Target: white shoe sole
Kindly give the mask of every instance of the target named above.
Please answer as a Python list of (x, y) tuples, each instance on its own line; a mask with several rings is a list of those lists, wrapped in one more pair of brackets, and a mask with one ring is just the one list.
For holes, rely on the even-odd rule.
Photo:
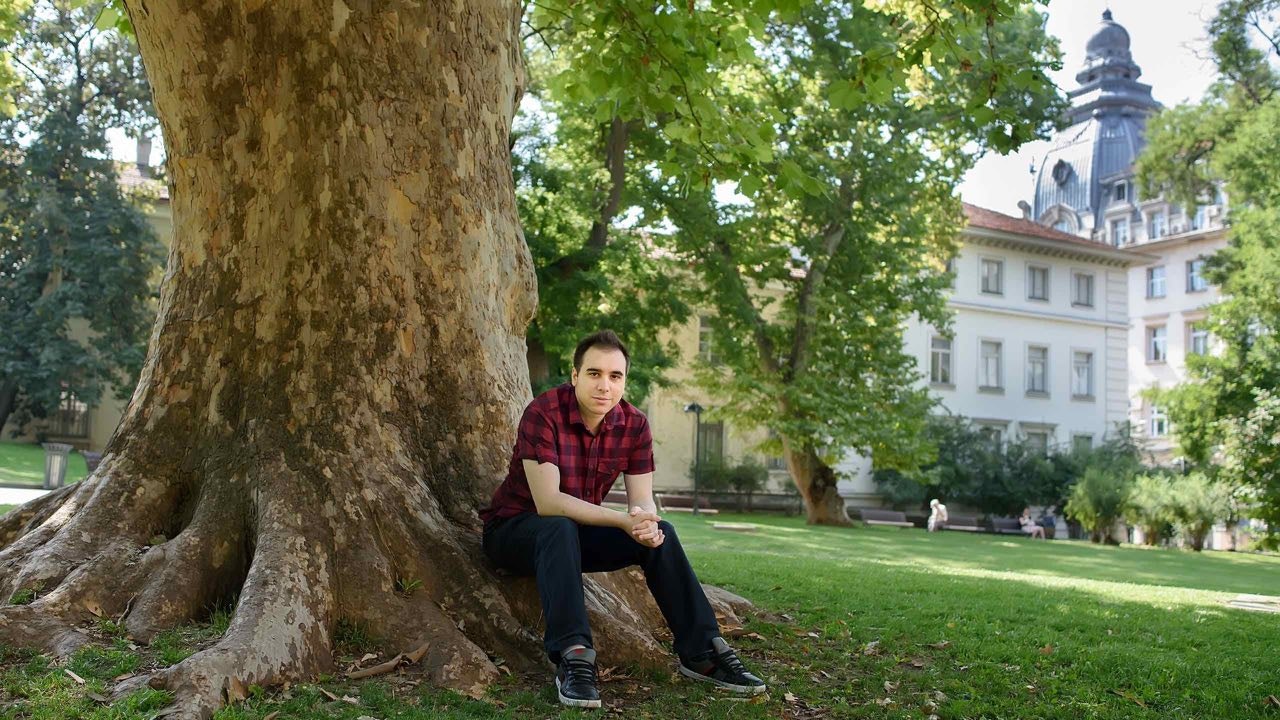
[(740, 694), (751, 695), (763, 694), (767, 691), (767, 687), (763, 685), (759, 686), (751, 686), (737, 685), (720, 681), (708, 676), (703, 675), (689, 669), (681, 664), (678, 667), (680, 673), (694, 680), (710, 683), (714, 685)]
[(595, 700), (583, 700), (566, 697), (560, 690), (561, 684), (558, 677), (556, 679), (556, 686), (559, 702), (563, 705), (572, 707), (591, 708), (597, 708), (601, 707), (601, 702), (599, 699)]

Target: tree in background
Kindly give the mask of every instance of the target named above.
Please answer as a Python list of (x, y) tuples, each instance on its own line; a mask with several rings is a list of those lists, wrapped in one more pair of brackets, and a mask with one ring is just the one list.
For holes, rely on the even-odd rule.
[(1266, 414), (1255, 414), (1262, 393), (1269, 397), (1280, 389), (1280, 228), (1280, 76), (1274, 63), (1280, 56), (1280, 0), (1226, 0), (1208, 26), (1219, 78), (1200, 102), (1169, 109), (1153, 118), (1148, 127), (1149, 144), (1139, 163), (1139, 175), (1148, 198), (1162, 192), (1188, 207), (1212, 201), (1221, 187), (1230, 200), (1229, 245), (1209, 260), (1206, 276), (1221, 288), (1221, 300), (1209, 310), (1207, 326), (1217, 341), (1214, 354), (1188, 357), (1189, 383), (1157, 393), (1160, 402), (1167, 407), (1182, 454), (1208, 469), (1221, 449), (1228, 477), (1245, 484), (1256, 504), (1251, 513), (1272, 523), (1272, 545), (1280, 541), (1274, 534), (1280, 523), (1280, 464), (1273, 436), (1255, 434), (1270, 422)]
[[(735, 178), (738, 196), (726, 202), (724, 188), (664, 171), (648, 177), (645, 217), (674, 226), (670, 245), (695, 273), (698, 306), (714, 309), (712, 343), (719, 366), (704, 366), (699, 380), (721, 403), (716, 413), (746, 427), (766, 427), (778, 433), (778, 447), (765, 450), (785, 457), (811, 523), (848, 524), (834, 466), (849, 451), (872, 455), (879, 467), (909, 466), (929, 456), (929, 442), (922, 429), (933, 400), (918, 386), (916, 361), (903, 351), (901, 325), (915, 315), (942, 328), (948, 322), (943, 293), (949, 282), (943, 269), (963, 220), (954, 187), (984, 149), (1010, 150), (1047, 129), (1059, 106), (1043, 71), (1057, 62), (1056, 46), (1043, 32), (1043, 18), (1014, 4), (998, 3), (976, 10), (956, 2), (940, 16), (908, 3), (822, 3), (797, 9), (793, 22), (769, 25), (759, 37), (765, 61), (740, 67), (714, 99), (737, 112), (774, 116), (755, 162)], [(666, 133), (713, 142), (702, 128), (686, 124)], [(687, 148), (667, 145), (677, 156)]]
[[(153, 315), (151, 282), (162, 259), (160, 246), (135, 198), (122, 191), (104, 136), (108, 127), (126, 127), (144, 133), (151, 125), (149, 93), (135, 45), (118, 33), (94, 27), (103, 6), (62, 0), (43, 0), (32, 5), (19, 17), (20, 32), (4, 47), (16, 72), (17, 84), (11, 87), (15, 114), (0, 121), (0, 327), (6, 329), (0, 347), (0, 428), (12, 414), (21, 426), (29, 417), (46, 417), (70, 397), (92, 406), (109, 388), (125, 399), (131, 394), (141, 368)], [(87, 327), (88, 339), (76, 335)]]

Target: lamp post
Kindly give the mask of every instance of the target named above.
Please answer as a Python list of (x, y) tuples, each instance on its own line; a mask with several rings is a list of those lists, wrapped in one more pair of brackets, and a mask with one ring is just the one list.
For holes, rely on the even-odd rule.
[(691, 412), (695, 414), (695, 447), (693, 497), (693, 503), (692, 514), (699, 515), (699, 490), (701, 455), (701, 415), (704, 410), (702, 406), (695, 402), (685, 406), (684, 410), (687, 414)]

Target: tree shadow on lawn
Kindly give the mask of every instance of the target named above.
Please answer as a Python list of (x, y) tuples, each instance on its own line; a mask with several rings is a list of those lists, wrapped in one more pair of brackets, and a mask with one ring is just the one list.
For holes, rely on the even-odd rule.
[[(761, 541), (761, 547), (791, 554), (798, 549), (833, 559), (888, 562), (892, 564), (982, 570), (1206, 590), (1214, 592), (1276, 594), (1280, 587), (1280, 556), (1218, 552), (1196, 553), (1171, 549), (1130, 546), (1103, 546), (1081, 541), (1041, 541), (1023, 537), (955, 532), (928, 533), (915, 529), (867, 527), (840, 528), (803, 526), (800, 519), (746, 515), (729, 517), (730, 521), (755, 523), (760, 530), (748, 537)], [(713, 531), (705, 522), (687, 518), (677, 527), (692, 540), (726, 548), (734, 544), (732, 534)]]
[(739, 638), (745, 657), (763, 661), (779, 692), (790, 692), (809, 706), (830, 709), (834, 717), (1042, 718), (1274, 718), (1266, 703), (1280, 674), (1280, 631), (1273, 616), (1225, 608), (1200, 591), (1152, 587), (1147, 595), (1126, 597), (1059, 584), (1055, 578), (1029, 576), (1013, 581), (879, 562), (841, 564), (796, 555), (791, 562), (761, 562), (765, 557), (741, 546), (736, 553), (691, 551), (704, 581), (725, 586), (772, 610), (794, 616), (795, 626), (771, 625), (757, 631), (764, 639)]

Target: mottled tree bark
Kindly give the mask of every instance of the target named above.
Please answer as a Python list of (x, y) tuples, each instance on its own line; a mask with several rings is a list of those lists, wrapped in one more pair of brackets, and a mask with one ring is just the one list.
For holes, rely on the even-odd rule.
[[(433, 682), (475, 695), (498, 675), (491, 653), (523, 669), (545, 663), (538, 640), (539, 607), (529, 582), (499, 579), (482, 559), (476, 514), (505, 469), (519, 415), (530, 394), (523, 336), (536, 303), (534, 275), (515, 212), (507, 139), (521, 84), (517, 3), (482, 0), (466, 3), (128, 0), (165, 134), (175, 233), (147, 362), (126, 414), (94, 476), (0, 520), (0, 594), (41, 587), (34, 604), (0, 608), (0, 642), (65, 653), (86, 639), (74, 628), (93, 613), (119, 617), (138, 640), (199, 616), (216, 602), (236, 601), (231, 629), (216, 645), (143, 681), (175, 692), (178, 717), (205, 718), (249, 684), (269, 685), (332, 670), (333, 631), (340, 619), (360, 624), (400, 650), (430, 645), (423, 665)], [(599, 647), (611, 661), (655, 662), (662, 655), (651, 631), (661, 618), (633, 574), (587, 581)], [(419, 581), (420, 589), (407, 596), (396, 592), (397, 581)]]
[(795, 447), (784, 438), (784, 452), (790, 472), (803, 498), (809, 524), (835, 525), (850, 525), (851, 521), (847, 513), (845, 501), (838, 491), (838, 478), (833, 467), (828, 466), (813, 450)]

